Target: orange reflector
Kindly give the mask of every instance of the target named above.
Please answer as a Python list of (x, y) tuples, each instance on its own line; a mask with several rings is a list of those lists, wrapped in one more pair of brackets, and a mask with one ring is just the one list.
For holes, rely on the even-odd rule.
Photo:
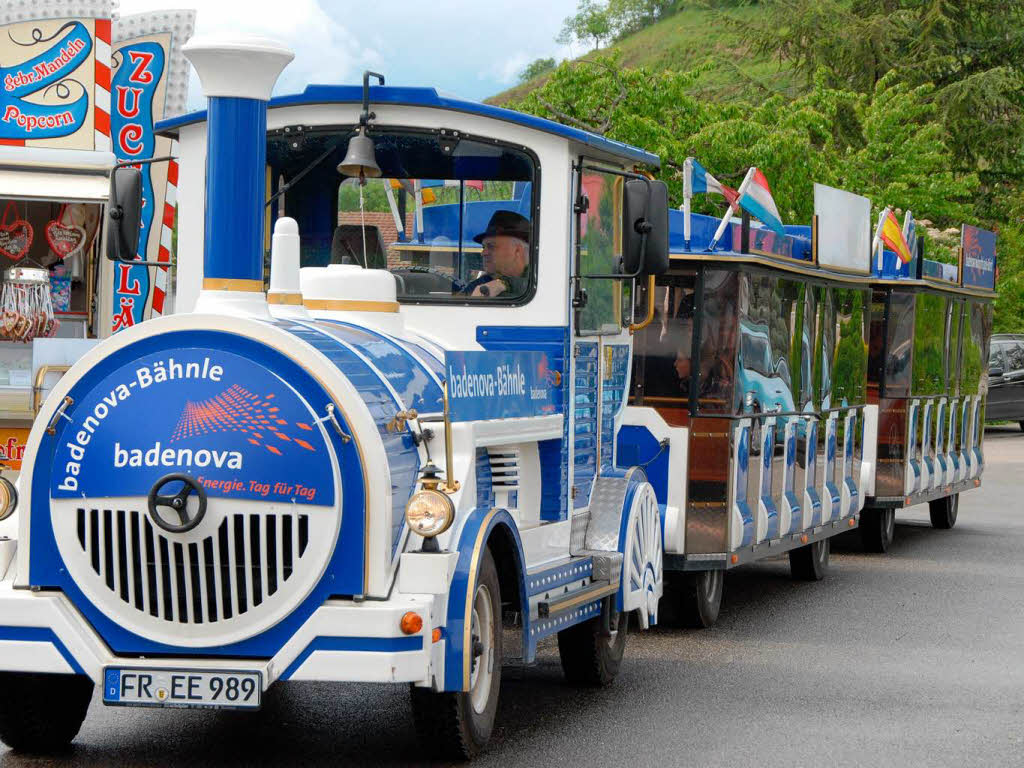
[(418, 634), (422, 629), (423, 625), (422, 617), (417, 613), (412, 612), (407, 612), (401, 617), (400, 626), (402, 632), (408, 635)]
[(807, 535), (801, 535), (800, 539), (801, 543), (806, 544), (808, 543), (808, 539)]
[(733, 564), (737, 564), (739, 559), (737, 554), (733, 554), (731, 557), (731, 563)]
[(849, 520), (849, 526), (852, 527), (853, 527), (855, 523), (855, 519), (851, 518)]
[(441, 638), (441, 628), (434, 628), (432, 632), (432, 642), (435, 643), (439, 642)]
[(905, 497), (905, 506), (910, 506), (911, 504), (911, 500), (909, 496), (907, 497)]
[(976, 478), (975, 480), (974, 478), (974, 483), (975, 487), (979, 487), (980, 485), (980, 478)]

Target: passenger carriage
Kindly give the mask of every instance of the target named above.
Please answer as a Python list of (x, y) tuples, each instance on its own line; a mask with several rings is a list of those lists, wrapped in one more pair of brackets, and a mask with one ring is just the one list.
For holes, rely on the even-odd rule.
[(994, 234), (964, 224), (958, 264), (944, 264), (917, 256), (914, 262), (901, 266), (892, 252), (885, 251), (873, 270), (870, 329), (869, 398), (879, 406), (878, 466), (862, 521), (863, 542), (869, 550), (886, 552), (892, 540), (896, 510), (928, 502), (932, 525), (940, 529), (952, 528), (957, 518), (960, 492), (979, 486), (984, 468), (983, 439), (996, 267)]
[(690, 244), (684, 242), (683, 212), (672, 211), (671, 268), (655, 282), (652, 318), (635, 336), (634, 374), (618, 444), (619, 461), (643, 465), (664, 510), (665, 567), (671, 587), (662, 607), (690, 626), (708, 626), (717, 619), (725, 570), (788, 551), (794, 578), (821, 579), (829, 560), (829, 537), (856, 528), (874, 467), (877, 406), (869, 403), (867, 388), (869, 292), (866, 248), (857, 275), (817, 263), (817, 233), (810, 227), (789, 226), (781, 236), (743, 219), (728, 224), (720, 249), (708, 250), (719, 220), (693, 214)]

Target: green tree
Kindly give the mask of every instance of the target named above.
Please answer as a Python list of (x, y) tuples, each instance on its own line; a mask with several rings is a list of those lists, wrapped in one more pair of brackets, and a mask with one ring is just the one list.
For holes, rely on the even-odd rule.
[(523, 71), (519, 74), (519, 79), (520, 83), (524, 83), (552, 70), (556, 67), (556, 62), (554, 58), (538, 58), (525, 67)]
[(575, 41), (593, 40), (595, 50), (600, 48), (602, 40), (606, 40), (610, 37), (612, 30), (607, 5), (591, 0), (579, 0), (576, 13), (564, 20), (562, 29), (555, 41), (561, 44), (569, 44)]

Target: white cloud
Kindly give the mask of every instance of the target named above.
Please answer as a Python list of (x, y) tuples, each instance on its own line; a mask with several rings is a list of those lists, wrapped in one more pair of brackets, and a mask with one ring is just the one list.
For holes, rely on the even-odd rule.
[[(365, 68), (384, 72), (390, 85), (430, 86), (471, 98), (484, 98), (514, 84), (520, 71), (535, 58), (566, 55), (564, 47), (553, 43), (564, 18), (574, 11), (577, 0), (517, 0), (507, 3), (476, 0), (378, 0), (374, 3), (338, 0), (120, 0), (120, 13), (129, 14), (183, 4), (197, 10), (196, 34), (209, 35), (256, 34), (278, 39), (295, 50), (296, 58), (283, 73), (276, 93), (298, 92), (311, 83), (358, 83)], [(190, 85), (191, 106), (203, 104), (196, 79)]]

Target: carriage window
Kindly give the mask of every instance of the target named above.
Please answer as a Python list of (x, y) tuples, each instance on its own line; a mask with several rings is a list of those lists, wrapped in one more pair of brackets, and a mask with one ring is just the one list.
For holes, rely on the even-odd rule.
[(697, 384), (700, 410), (704, 413), (728, 413), (734, 411), (743, 395), (736, 383), (736, 363), (739, 329), (740, 299), (748, 294), (747, 276), (734, 271), (708, 269), (704, 276), (704, 290), (700, 310), (701, 333), (699, 347), (699, 366)]
[(695, 276), (693, 272), (685, 274), (675, 274), (661, 278), (655, 289), (655, 316), (653, 322), (636, 334), (634, 344), (640, 364), (634, 378), (634, 401), (657, 409), (669, 424), (678, 426), (686, 424), (695, 372), (692, 363), (694, 316), (694, 290)]
[(889, 297), (888, 332), (886, 342), (885, 377), (885, 392), (887, 397), (904, 397), (910, 395), (910, 389), (913, 358), (914, 314), (915, 294), (892, 292)]
[(277, 202), (277, 214), (295, 217), (299, 224), (302, 266), (349, 264), (388, 269), (396, 278), (399, 301), (519, 303), (528, 299), (536, 281), (535, 164), (528, 152), (494, 142), (458, 139), (429, 132), (396, 132), (376, 127), (371, 133), (381, 177), (360, 180), (340, 174), (336, 169), (346, 150), (351, 131), (324, 131), (272, 136), (268, 143), (268, 163), (277, 185), (292, 184)]
[(948, 301), (945, 295), (921, 292), (916, 296), (914, 345), (913, 354), (913, 395), (932, 395), (946, 392), (946, 384), (944, 373), (947, 341), (946, 337), (947, 327)]
[(836, 304), (835, 325), (837, 336), (833, 361), (833, 374), (832, 407), (865, 403), (865, 376), (868, 365), (868, 356), (866, 310), (868, 299), (867, 291), (857, 289), (833, 289)]

